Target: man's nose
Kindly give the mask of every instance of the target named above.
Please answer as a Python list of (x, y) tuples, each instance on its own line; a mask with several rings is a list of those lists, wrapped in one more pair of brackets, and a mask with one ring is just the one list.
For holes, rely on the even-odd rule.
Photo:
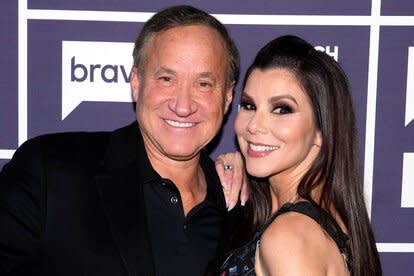
[(175, 92), (175, 96), (170, 100), (169, 104), (169, 108), (176, 114), (181, 117), (185, 117), (190, 115), (197, 111), (198, 105), (197, 107), (197, 103), (193, 100), (193, 93), (191, 85), (185, 84), (178, 86)]

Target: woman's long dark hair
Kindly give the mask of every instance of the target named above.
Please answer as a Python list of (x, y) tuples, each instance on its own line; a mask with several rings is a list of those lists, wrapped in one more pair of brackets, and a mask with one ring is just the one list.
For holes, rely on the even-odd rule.
[[(312, 107), (315, 125), (320, 131), (322, 135), (322, 145), (319, 153), (308, 172), (304, 175), (298, 187), (298, 195), (305, 199), (312, 199), (329, 212), (332, 207), (336, 210), (348, 230), (350, 237), (350, 244), (353, 257), (353, 275), (383, 275), (373, 233), (364, 201), (357, 142), (355, 116), (350, 87), (346, 75), (336, 61), (325, 53), (315, 50), (313, 46), (302, 39), (294, 36), (282, 36), (270, 42), (260, 50), (246, 74), (243, 88), (253, 69), (266, 70), (279, 68), (288, 70), (294, 74), (308, 96)], [(256, 231), (269, 219), (271, 211), (271, 201), (268, 181), (251, 178), (249, 206), (251, 212), (250, 223), (253, 227), (252, 231)], [(320, 185), (321, 191), (320, 198), (311, 198), (312, 191)]]

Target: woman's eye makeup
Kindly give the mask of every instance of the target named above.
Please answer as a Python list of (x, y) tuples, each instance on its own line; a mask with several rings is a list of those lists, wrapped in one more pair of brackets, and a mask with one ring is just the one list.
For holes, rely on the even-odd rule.
[[(291, 101), (296, 103), (296, 102), (293, 98), (289, 96), (290, 97), (278, 97), (269, 99), (268, 103), (265, 103), (267, 109), (269, 107), (269, 111), (274, 114), (279, 115), (283, 115), (290, 114), (295, 112), (295, 103), (292, 107), (292, 105)], [(242, 109), (248, 111), (256, 111), (257, 107), (252, 98), (245, 94), (243, 95), (242, 96), (241, 101), (239, 105), (239, 111)], [(289, 98), (287, 99), (284, 98)]]
[[(271, 111), (272, 113), (281, 114), (279, 115), (289, 114), (294, 112), (293, 108), (290, 105), (286, 104), (276, 104)], [(254, 111), (256, 110), (256, 106), (252, 103), (248, 101), (241, 101), (241, 102), (239, 106), (239, 110), (241, 109), (249, 111)]]
[(242, 109), (248, 111), (252, 110), (256, 110), (256, 106), (255, 106), (254, 102), (251, 97), (244, 93), (243, 93), (241, 97), (241, 100), (239, 106), (239, 112)]
[(273, 109), (272, 113), (273, 112), (279, 114), (288, 114), (293, 113), (293, 109), (289, 105), (285, 104), (277, 104)]
[(255, 110), (256, 108), (254, 104), (250, 102), (246, 101), (241, 101), (240, 105), (240, 109), (249, 110)]

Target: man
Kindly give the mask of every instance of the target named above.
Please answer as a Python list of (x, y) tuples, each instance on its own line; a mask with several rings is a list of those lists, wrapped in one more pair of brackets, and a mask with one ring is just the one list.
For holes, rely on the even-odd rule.
[(219, 251), (227, 237), (229, 227), (225, 203), (214, 165), (203, 149), (218, 132), (232, 99), (232, 91), (238, 75), (239, 63), (238, 51), (223, 25), (206, 13), (188, 6), (177, 6), (157, 13), (144, 26), (135, 44), (131, 87), (136, 106), (137, 122), (110, 133), (71, 133), (47, 135), (30, 140), (17, 150), (13, 158), (0, 174), (0, 274), (26, 275), (203, 275), (208, 263)]

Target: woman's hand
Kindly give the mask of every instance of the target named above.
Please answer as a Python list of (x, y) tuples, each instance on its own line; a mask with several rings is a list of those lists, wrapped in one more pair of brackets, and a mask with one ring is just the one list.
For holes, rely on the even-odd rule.
[(234, 152), (232, 153), (228, 153), (218, 156), (215, 162), (216, 169), (222, 185), (226, 202), (227, 207), (229, 212), (236, 205), (240, 194), (240, 202), (243, 207), (248, 198), (247, 181), (246, 174), (244, 168), (244, 162), (240, 152)]

